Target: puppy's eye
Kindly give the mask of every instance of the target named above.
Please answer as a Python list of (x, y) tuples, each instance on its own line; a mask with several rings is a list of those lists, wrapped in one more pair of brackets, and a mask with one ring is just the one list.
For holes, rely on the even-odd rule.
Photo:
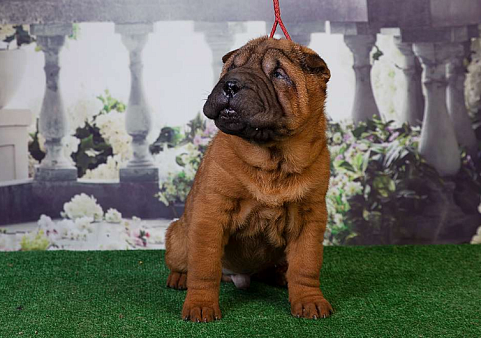
[(289, 79), (287, 75), (283, 69), (281, 68), (276, 68), (273, 73), (273, 77), (275, 78), (282, 79)]
[(236, 67), (233, 61), (229, 67), (228, 67), (227, 71), (229, 71), (235, 69)]

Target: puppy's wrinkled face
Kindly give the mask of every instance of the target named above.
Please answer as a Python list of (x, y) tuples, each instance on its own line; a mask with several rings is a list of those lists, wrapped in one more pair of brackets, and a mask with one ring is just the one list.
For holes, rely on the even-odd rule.
[(326, 84), (330, 77), (330, 73), (324, 61), (312, 50), (288, 40), (263, 37), (251, 41), (241, 48), (231, 52), (223, 57), (224, 67), (219, 81), (208, 98), (203, 109), (205, 115), (209, 118), (214, 120), (217, 127), (225, 133), (239, 136), (250, 141), (263, 144), (278, 141), (296, 133), (303, 126), (308, 123), (317, 123), (323, 114), (323, 110), (326, 93)]

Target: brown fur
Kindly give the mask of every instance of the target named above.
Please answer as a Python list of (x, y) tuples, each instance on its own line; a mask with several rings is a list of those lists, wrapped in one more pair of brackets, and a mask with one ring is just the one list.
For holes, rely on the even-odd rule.
[(242, 48), (225, 57), (226, 63), (221, 77), (227, 73), (234, 62), (237, 67), (249, 66), (267, 74), (272, 60), (279, 60), (295, 86), (274, 85), (276, 95), (285, 116), (285, 136), (263, 144), (249, 141), (240, 137), (219, 132), (210, 145), (199, 168), (191, 191), (187, 198), (185, 212), (181, 219), (172, 223), (167, 232), (166, 241), (166, 262), (171, 271), (168, 282), (169, 288), (188, 289), (181, 317), (193, 321), (210, 321), (221, 318), (219, 303), (219, 289), (223, 267), (238, 273), (253, 274), (274, 271), (273, 266), (288, 263), (286, 275), (292, 314), (297, 317), (318, 318), (330, 316), (332, 308), (321, 292), (319, 277), (322, 263), (323, 241), (327, 218), (325, 198), (329, 181), (329, 154), (326, 142), (326, 119), (324, 113), (326, 85), (330, 75), (326, 65), (312, 50), (285, 40), (260, 38), (250, 42)]

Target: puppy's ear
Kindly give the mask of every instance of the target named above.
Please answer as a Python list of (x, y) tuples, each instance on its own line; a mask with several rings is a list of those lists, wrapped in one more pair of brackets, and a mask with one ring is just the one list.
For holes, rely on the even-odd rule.
[(229, 52), (222, 57), (222, 62), (225, 63), (226, 63), (229, 58), (235, 53), (239, 50), (237, 49), (234, 50)]
[(330, 77), (330, 72), (324, 60), (316, 54), (307, 54), (306, 57), (305, 61), (308, 68), (312, 73), (318, 74), (324, 79), (326, 83), (329, 81)]

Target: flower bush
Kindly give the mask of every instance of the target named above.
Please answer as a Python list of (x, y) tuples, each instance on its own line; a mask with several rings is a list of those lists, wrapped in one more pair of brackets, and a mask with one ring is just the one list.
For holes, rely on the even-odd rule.
[[(407, 124), (395, 125), (394, 121), (384, 122), (376, 117), (355, 126), (352, 122), (343, 121), (337, 123), (330, 121), (327, 134), (331, 158), (331, 174), (330, 187), (326, 199), (329, 217), (325, 240), (326, 245), (350, 244), (372, 242), (389, 244), (401, 235), (403, 222), (407, 217), (422, 213), (423, 209), (430, 203), (429, 196), (434, 187), (444, 186), (445, 181), (432, 166), (427, 163), (418, 151), (420, 127), (412, 127)], [(183, 169), (171, 173), (162, 181), (158, 196), (160, 201), (169, 206), (184, 202), (192, 185), (194, 176), (209, 141), (215, 133), (215, 127), (204, 126), (199, 118), (190, 124), (192, 132), (184, 138), (191, 143), (184, 147), (185, 151), (176, 157), (177, 164)], [(454, 179), (459, 185), (469, 186), (478, 196), (481, 191), (481, 178), (471, 158), (463, 150), (462, 157), (463, 166)]]
[[(395, 243), (395, 239), (402, 237), (405, 219), (417, 215), (422, 215), (424, 208), (431, 204), (430, 195), (449, 182), (455, 182), (454, 198), (469, 209), (469, 203), (460, 200), (465, 196), (478, 196), (481, 192), (481, 177), (472, 160), (463, 148), (461, 170), (454, 177), (441, 177), (437, 171), (425, 161), (418, 151), (420, 132), (419, 127), (411, 127), (406, 124), (396, 127), (393, 121), (384, 122), (375, 118), (355, 126), (330, 123), (329, 139), (331, 154), (332, 183), (327, 197), (331, 206), (329, 215), (338, 219), (331, 219), (330, 224), (331, 233), (330, 238), (333, 244), (356, 243), (367, 243), (390, 244)], [(341, 145), (334, 140), (335, 133), (341, 133), (343, 141)], [(348, 182), (356, 182), (358, 190), (348, 186)]]
[(205, 152), (210, 141), (216, 133), (217, 129), (212, 121), (202, 118), (199, 113), (196, 117), (187, 124), (184, 135), (176, 136), (177, 142), (177, 146), (182, 152), (176, 156), (175, 160), (180, 169), (176, 171), (169, 172), (166, 178), (160, 182), (160, 190), (157, 196), (165, 205), (173, 207), (177, 203), (183, 203), (185, 200), (192, 186), (194, 178), (201, 161), (202, 157)]
[[(107, 89), (104, 94), (96, 98), (102, 102), (102, 109), (97, 113), (92, 115), (86, 116), (86, 120), (76, 129), (73, 135), (66, 136), (63, 140), (65, 146), (63, 150), (66, 157), (71, 159), (77, 168), (79, 177), (86, 175), (86, 178), (98, 179), (109, 178), (115, 178), (115, 172), (118, 179), (118, 169), (121, 163), (127, 161), (131, 156), (131, 138), (127, 133), (124, 126), (125, 113), (126, 105), (122, 102), (113, 98)], [(29, 152), (34, 160), (40, 162), (45, 156), (45, 150), (44, 146), (45, 140), (39, 132), (37, 126), (37, 130), (30, 134)], [(99, 168), (98, 173), (95, 169)], [(114, 171), (113, 175), (110, 173)]]
[(67, 218), (74, 220), (87, 217), (93, 219), (91, 220), (99, 221), (103, 219), (104, 213), (102, 209), (93, 196), (89, 196), (83, 193), (82, 194), (74, 196), (71, 201), (64, 204), (64, 210), (61, 214), (62, 217)]
[(105, 220), (109, 223), (121, 223), (122, 219), (122, 214), (118, 211), (116, 209), (110, 208), (105, 215)]
[(121, 213), (115, 209), (111, 208), (105, 213), (94, 197), (81, 194), (75, 196), (68, 202), (64, 204), (63, 220), (55, 220), (43, 214), (38, 221), (36, 230), (23, 233), (10, 234), (0, 228), (0, 251), (11, 251), (52, 250), (70, 248), (73, 240), (78, 247), (81, 242), (83, 249), (94, 250), (102, 249), (109, 250), (141, 249), (148, 248), (152, 245), (164, 244), (164, 228), (148, 228), (146, 222), (135, 216), (130, 220), (122, 218)]
[(329, 220), (328, 242), (334, 244), (344, 244), (359, 236), (371, 236), (391, 231), (401, 213), (421, 207), (427, 196), (426, 192), (409, 180), (422, 181), (429, 179), (437, 180), (439, 176), (421, 157), (417, 151), (420, 128), (410, 127), (406, 124), (400, 127), (393, 127), (394, 121), (384, 122), (375, 118), (355, 125), (346, 122), (336, 123), (330, 122), (328, 134), (331, 156), (331, 178), (327, 201)]

